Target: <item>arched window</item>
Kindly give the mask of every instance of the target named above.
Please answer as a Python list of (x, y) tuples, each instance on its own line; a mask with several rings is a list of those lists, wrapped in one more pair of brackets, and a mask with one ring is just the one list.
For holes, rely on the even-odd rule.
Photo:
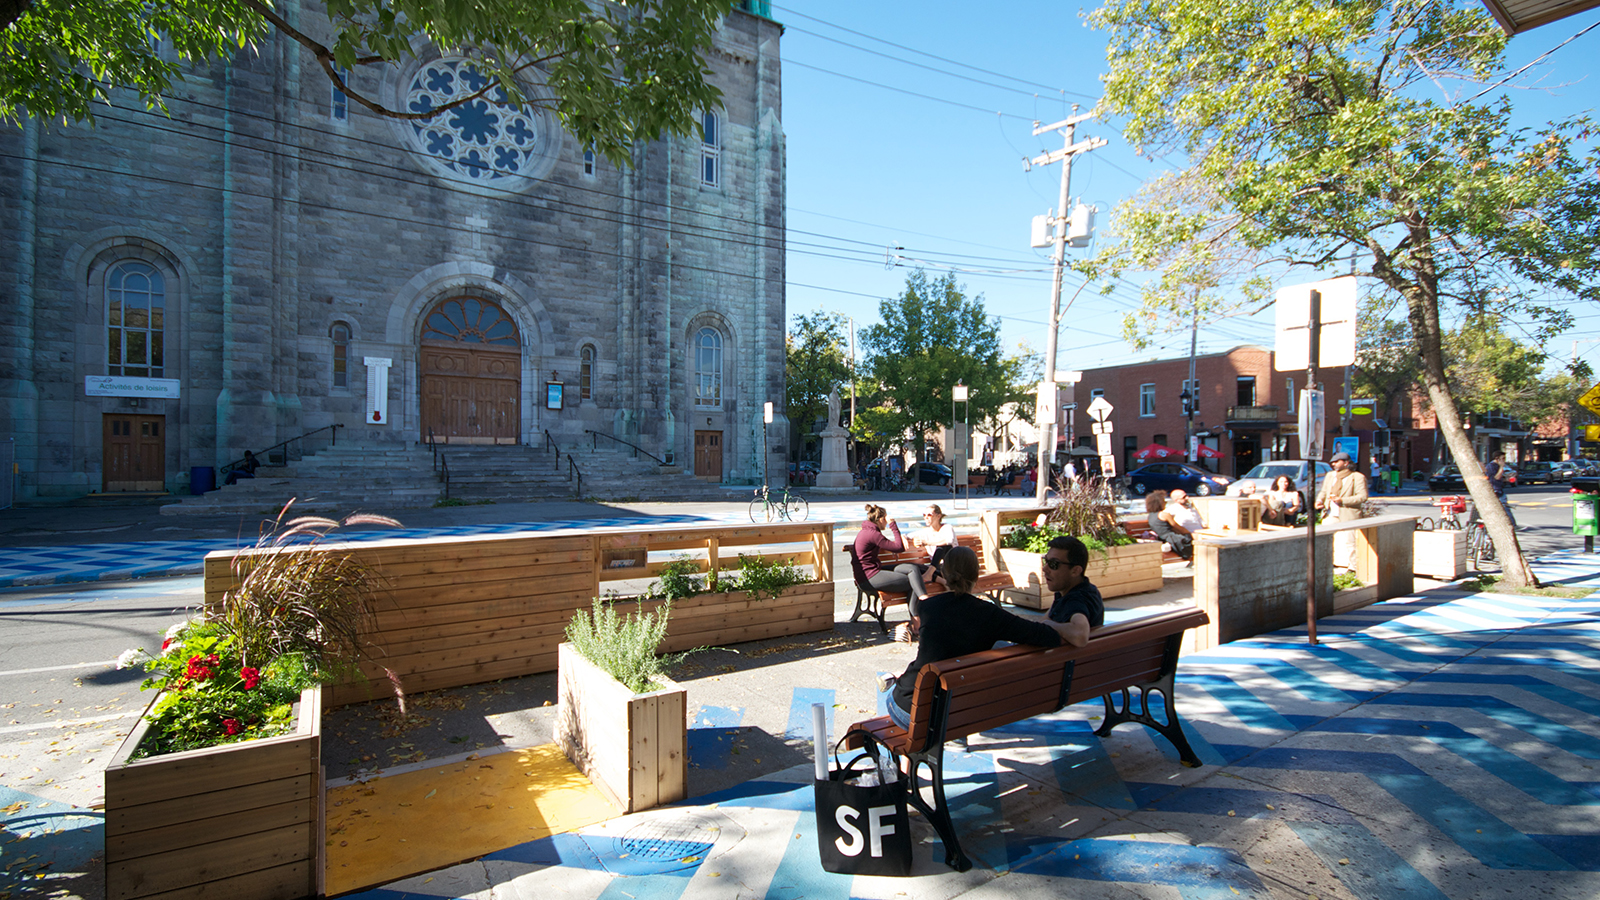
[(490, 302), (471, 297), (447, 299), (436, 305), (424, 320), (422, 335), (424, 341), (455, 341), (512, 347), (521, 346), (516, 325), (500, 307)]
[(351, 330), (347, 323), (340, 321), (333, 324), (330, 330), (333, 350), (333, 377), (332, 386), (336, 388), (348, 388), (348, 353)]
[(707, 111), (702, 114), (702, 164), (701, 169), (702, 181), (705, 186), (716, 187), (720, 182), (720, 162), (721, 138), (720, 117), (716, 112)]
[(579, 399), (590, 399), (592, 395), (593, 371), (596, 354), (595, 348), (591, 345), (584, 345), (580, 351), (579, 390)]
[(106, 279), (106, 311), (108, 331), (108, 374), (132, 377), (164, 378), (165, 281), (161, 273), (147, 263), (129, 260), (120, 262), (113, 266)]
[(582, 171), (583, 176), (591, 179), (596, 176), (596, 164), (597, 158), (594, 149), (584, 149), (582, 160), (583, 164)]
[(722, 404), (723, 344), (722, 336), (712, 327), (701, 328), (696, 337), (694, 346), (695, 406), (703, 408), (720, 408)]

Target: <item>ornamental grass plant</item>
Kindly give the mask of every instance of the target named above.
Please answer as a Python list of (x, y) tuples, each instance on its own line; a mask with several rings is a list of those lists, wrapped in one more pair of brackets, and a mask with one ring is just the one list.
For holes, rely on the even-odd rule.
[(321, 547), (320, 543), (339, 527), (361, 524), (398, 525), (392, 518), (357, 514), (340, 521), (310, 516), (284, 521), (292, 500), (258, 539), (252, 552), (235, 555), (232, 564), (237, 584), (213, 607), (167, 631), (159, 655), (132, 649), (118, 658), (119, 669), (140, 665), (148, 675), (141, 688), (163, 691), (146, 715), (150, 728), (134, 759), (283, 734), (292, 727), (293, 705), (305, 688), (357, 675), (363, 648), (361, 635), (370, 623), (372, 603), (383, 584), (377, 572), (351, 554)]
[(1047, 553), (1050, 540), (1062, 536), (1076, 536), (1090, 549), (1104, 553), (1108, 548), (1135, 542), (1121, 528), (1109, 481), (1095, 475), (1081, 484), (1065, 479), (1056, 479), (1055, 503), (1032, 524), (1019, 526), (1007, 533), (1000, 543), (1002, 547), (1042, 554)]

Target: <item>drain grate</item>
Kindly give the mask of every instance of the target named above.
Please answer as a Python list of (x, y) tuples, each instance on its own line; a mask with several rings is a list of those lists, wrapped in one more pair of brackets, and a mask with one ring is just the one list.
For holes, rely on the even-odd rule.
[(633, 826), (618, 841), (620, 851), (630, 857), (642, 860), (661, 861), (678, 861), (690, 856), (702, 856), (710, 849), (716, 838), (715, 826), (693, 817), (675, 817), (659, 816)]

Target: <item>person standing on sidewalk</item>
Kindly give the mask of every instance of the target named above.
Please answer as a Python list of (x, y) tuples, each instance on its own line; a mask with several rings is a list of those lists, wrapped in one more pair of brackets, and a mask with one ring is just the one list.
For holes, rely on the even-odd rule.
[[(1369, 496), (1366, 477), (1354, 469), (1352, 459), (1348, 453), (1338, 452), (1331, 459), (1332, 471), (1327, 474), (1315, 503), (1317, 509), (1326, 510), (1335, 521), (1351, 521), (1363, 517), (1362, 509)], [(1336, 532), (1334, 561), (1335, 567), (1354, 570), (1355, 546), (1355, 532), (1349, 529)]]

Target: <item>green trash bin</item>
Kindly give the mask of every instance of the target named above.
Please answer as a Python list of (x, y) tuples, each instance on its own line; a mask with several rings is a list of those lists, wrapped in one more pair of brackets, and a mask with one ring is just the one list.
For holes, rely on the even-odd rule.
[(1582, 493), (1572, 493), (1573, 534), (1591, 537), (1600, 536), (1600, 494)]

